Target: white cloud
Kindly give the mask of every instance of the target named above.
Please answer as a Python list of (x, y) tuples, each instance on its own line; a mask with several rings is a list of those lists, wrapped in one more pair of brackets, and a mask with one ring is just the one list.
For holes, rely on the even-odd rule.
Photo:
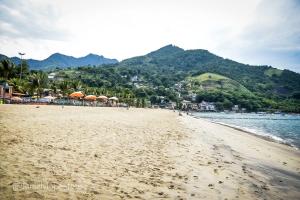
[[(0, 1), (0, 53), (4, 53), (10, 56), (15, 55), (20, 50), (27, 52), (27, 56), (33, 58), (44, 58), (55, 52), (61, 52), (69, 55), (80, 56), (90, 53), (96, 53), (121, 60), (130, 57), (144, 54), (171, 43), (186, 49), (194, 49), (198, 48), (207, 49), (222, 56), (233, 58), (243, 62), (259, 64), (268, 64), (269, 60), (255, 58), (255, 51), (264, 52), (265, 48), (280, 52), (284, 49), (295, 50), (294, 42), (291, 38), (297, 39), (294, 35), (299, 32), (290, 26), (296, 26), (299, 21), (295, 20), (281, 30), (277, 25), (288, 22), (279, 14), (283, 13), (281, 7), (283, 1), (251, 0), (244, 1), (236, 0), (211, 0), (207, 1), (191, 0), (87, 0), (83, 1), (59, 0), (46, 0), (42, 1), (34, 0), (27, 1), (23, 0), (11, 1)], [(289, 10), (289, 15), (298, 16), (295, 7), (287, 6), (283, 9)], [(290, 60), (283, 57), (282, 62), (288, 64)], [(267, 54), (272, 57), (271, 50)], [(296, 1), (288, 0), (290, 4)]]
[(261, 64), (272, 65), (281, 68), (287, 68), (300, 72), (300, 2), (296, 0), (263, 0), (257, 7), (252, 16), (252, 20), (238, 33), (222, 40), (216, 50), (216, 51), (228, 56), (229, 57), (244, 62), (252, 64)]

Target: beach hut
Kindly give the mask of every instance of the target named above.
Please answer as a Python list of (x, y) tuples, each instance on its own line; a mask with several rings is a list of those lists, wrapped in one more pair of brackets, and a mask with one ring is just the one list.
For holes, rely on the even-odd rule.
[(76, 98), (74, 99), (78, 98), (77, 99), (84, 97), (84, 94), (80, 91), (78, 92), (74, 92), (69, 95), (70, 98)]
[(84, 97), (84, 100), (90, 101), (94, 101), (98, 98), (94, 95), (86, 95), (88, 96)]

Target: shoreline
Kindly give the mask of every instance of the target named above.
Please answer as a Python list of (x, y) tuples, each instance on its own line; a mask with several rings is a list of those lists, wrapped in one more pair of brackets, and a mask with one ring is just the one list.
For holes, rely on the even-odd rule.
[(207, 118), (203, 118), (198, 116), (191, 115), (196, 119), (200, 119), (208, 121), (208, 122), (217, 124), (234, 129), (245, 133), (259, 138), (267, 141), (272, 142), (279, 144), (285, 145), (293, 148), (297, 150), (299, 150), (299, 148), (298, 147), (287, 142), (284, 142), (284, 139), (280, 138), (276, 136), (274, 136), (280, 139), (276, 139), (271, 136), (273, 135), (263, 135), (253, 132), (246, 130), (242, 127), (238, 127), (234, 125), (229, 124), (221, 122), (211, 121), (213, 120), (207, 120)]
[[(196, 119), (206, 120), (206, 121), (224, 126), (229, 127), (233, 129), (238, 130), (245, 133), (252, 135), (265, 140), (268, 141), (276, 143), (285, 145), (291, 147), (292, 147), (297, 150), (300, 150), (300, 147), (289, 142), (285, 140), (285, 139), (278, 136), (272, 135), (271, 133), (263, 132), (256, 132), (256, 130), (249, 130), (249, 128), (226, 123), (212, 120), (213, 118), (202, 117), (200, 116), (194, 115), (193, 112), (191, 116), (192, 116)], [(281, 119), (271, 119), (274, 120), (283, 120)], [(290, 120), (298, 120), (296, 119), (289, 119)], [(285, 120), (289, 120), (287, 119), (285, 119)]]
[[(233, 125), (223, 123), (219, 122), (211, 122), (214, 123), (228, 127), (229, 127), (236, 130), (246, 133), (259, 138), (263, 139), (267, 141), (276, 143), (288, 146), (293, 148), (297, 150), (298, 150), (300, 149), (296, 147), (291, 144), (281, 141), (277, 140), (273, 138), (271, 137), (273, 136), (266, 136), (260, 135), (256, 133), (249, 131), (246, 130), (242, 128), (236, 127)], [(280, 138), (280, 139), (284, 140), (281, 138)]]
[[(270, 199), (285, 199), (281, 194), (280, 190), (285, 188), (290, 191), (292, 187), (296, 189), (300, 187), (300, 151), (287, 145), (282, 144), (263, 139), (252, 134), (245, 134), (246, 132), (221, 124), (211, 122), (205, 119), (197, 118), (193, 116), (183, 116), (181, 120), (191, 131), (195, 146), (204, 147), (207, 149), (211, 149), (209, 155), (217, 155), (215, 160), (217, 170), (219, 166), (224, 167), (219, 164), (221, 159), (225, 164), (232, 164), (238, 166), (230, 166), (230, 171), (235, 173), (241, 178), (245, 180), (246, 184), (258, 185), (257, 180), (266, 184), (267, 185), (266, 189)], [(300, 196), (300, 192), (292, 193), (293, 192), (288, 192), (286, 199), (296, 199)], [(285, 187), (283, 187), (281, 177), (287, 180), (289, 180)], [(241, 168), (243, 173), (240, 175), (239, 167)], [(246, 180), (242, 174), (247, 174)], [(257, 199), (253, 195), (250, 199)], [(273, 194), (268, 193), (272, 191)]]
[(54, 198), (65, 199), (70, 197), (82, 199), (94, 198), (99, 199), (156, 199), (160, 198), (175, 199), (243, 199), (248, 200), (265, 198), (270, 199), (297, 199), (300, 194), (300, 161), (300, 153), (288, 146), (267, 141), (257, 137), (238, 130), (189, 116), (178, 116), (177, 112), (160, 109), (142, 109), (138, 108), (120, 109), (97, 107), (90, 107), (68, 106), (63, 109), (59, 106), (28, 106), (0, 105), (0, 175), (1, 179), (0, 186), (3, 197), (7, 199), (14, 198), (18, 199), (35, 198)]

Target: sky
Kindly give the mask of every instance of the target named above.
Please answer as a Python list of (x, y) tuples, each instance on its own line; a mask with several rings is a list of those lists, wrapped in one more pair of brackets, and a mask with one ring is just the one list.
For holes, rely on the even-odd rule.
[(242, 63), (260, 65), (270, 65), (282, 69), (289, 69), (300, 73), (300, 0), (75, 0), (0, 0), (0, 53), (9, 56), (18, 56), (18, 52), (26, 52), (25, 58), (44, 59), (57, 52), (78, 57), (93, 53), (120, 60), (140, 55), (143, 55), (169, 44), (173, 44), (184, 49), (205, 49), (222, 57), (232, 59)]

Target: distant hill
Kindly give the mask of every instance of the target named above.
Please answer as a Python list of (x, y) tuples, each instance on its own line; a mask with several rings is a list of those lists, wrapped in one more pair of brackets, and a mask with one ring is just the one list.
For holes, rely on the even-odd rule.
[(145, 55), (124, 60), (116, 66), (126, 67), (145, 73), (151, 71), (150, 78), (148, 81), (153, 82), (153, 80), (164, 78), (165, 86), (172, 85), (179, 81), (184, 79), (189, 76), (196, 76), (208, 72), (218, 74), (229, 78), (237, 82), (242, 85), (250, 91), (262, 94), (263, 96), (274, 97), (279, 96), (284, 97), (288, 97), (300, 92), (300, 74), (287, 70), (282, 70), (274, 68), (270, 66), (255, 66), (243, 64), (229, 59), (225, 59), (202, 49), (192, 50), (184, 50), (173, 45), (168, 45), (157, 50)]
[[(31, 69), (37, 70), (38, 69), (44, 70), (48, 69), (52, 69), (58, 67), (60, 68), (75, 67), (81, 66), (96, 65), (96, 66), (104, 64), (112, 64), (117, 63), (119, 62), (115, 59), (111, 59), (107, 58), (94, 54), (88, 54), (87, 56), (76, 58), (72, 56), (69, 56), (58, 53), (56, 53), (43, 60), (26, 59), (27, 62)], [(20, 58), (16, 57), (11, 57), (13, 58), (9, 58), (16, 64), (20, 64)], [(0, 60), (4, 59), (2, 58), (7, 58), (7, 56), (3, 55), (0, 54)]]
[[(189, 50), (185, 50), (173, 45), (167, 45), (155, 51), (153, 51), (145, 55), (131, 58), (118, 62), (113, 59), (108, 59), (109, 62), (100, 67), (90, 67), (86, 65), (95, 65), (104, 64), (103, 57), (91, 54), (82, 58), (76, 58), (59, 54), (55, 54), (41, 62), (45, 63), (44, 68), (49, 67), (57, 67), (64, 68), (74, 66), (84, 66), (70, 69), (57, 69), (51, 70), (64, 79), (69, 81), (78, 80), (86, 87), (93, 91), (97, 90), (99, 94), (104, 94), (118, 96), (123, 95), (143, 99), (156, 99), (155, 101), (161, 97), (173, 101), (179, 101), (183, 99), (192, 100), (195, 93), (198, 101), (204, 100), (217, 103), (217, 107), (221, 110), (226, 109), (230, 110), (233, 105), (237, 105), (250, 111), (267, 110), (277, 110), (300, 113), (300, 74), (289, 70), (282, 70), (274, 68), (270, 66), (256, 66), (243, 64), (232, 60), (223, 58), (203, 49)], [(43, 66), (33, 64), (32, 59), (27, 62), (32, 66)]]

